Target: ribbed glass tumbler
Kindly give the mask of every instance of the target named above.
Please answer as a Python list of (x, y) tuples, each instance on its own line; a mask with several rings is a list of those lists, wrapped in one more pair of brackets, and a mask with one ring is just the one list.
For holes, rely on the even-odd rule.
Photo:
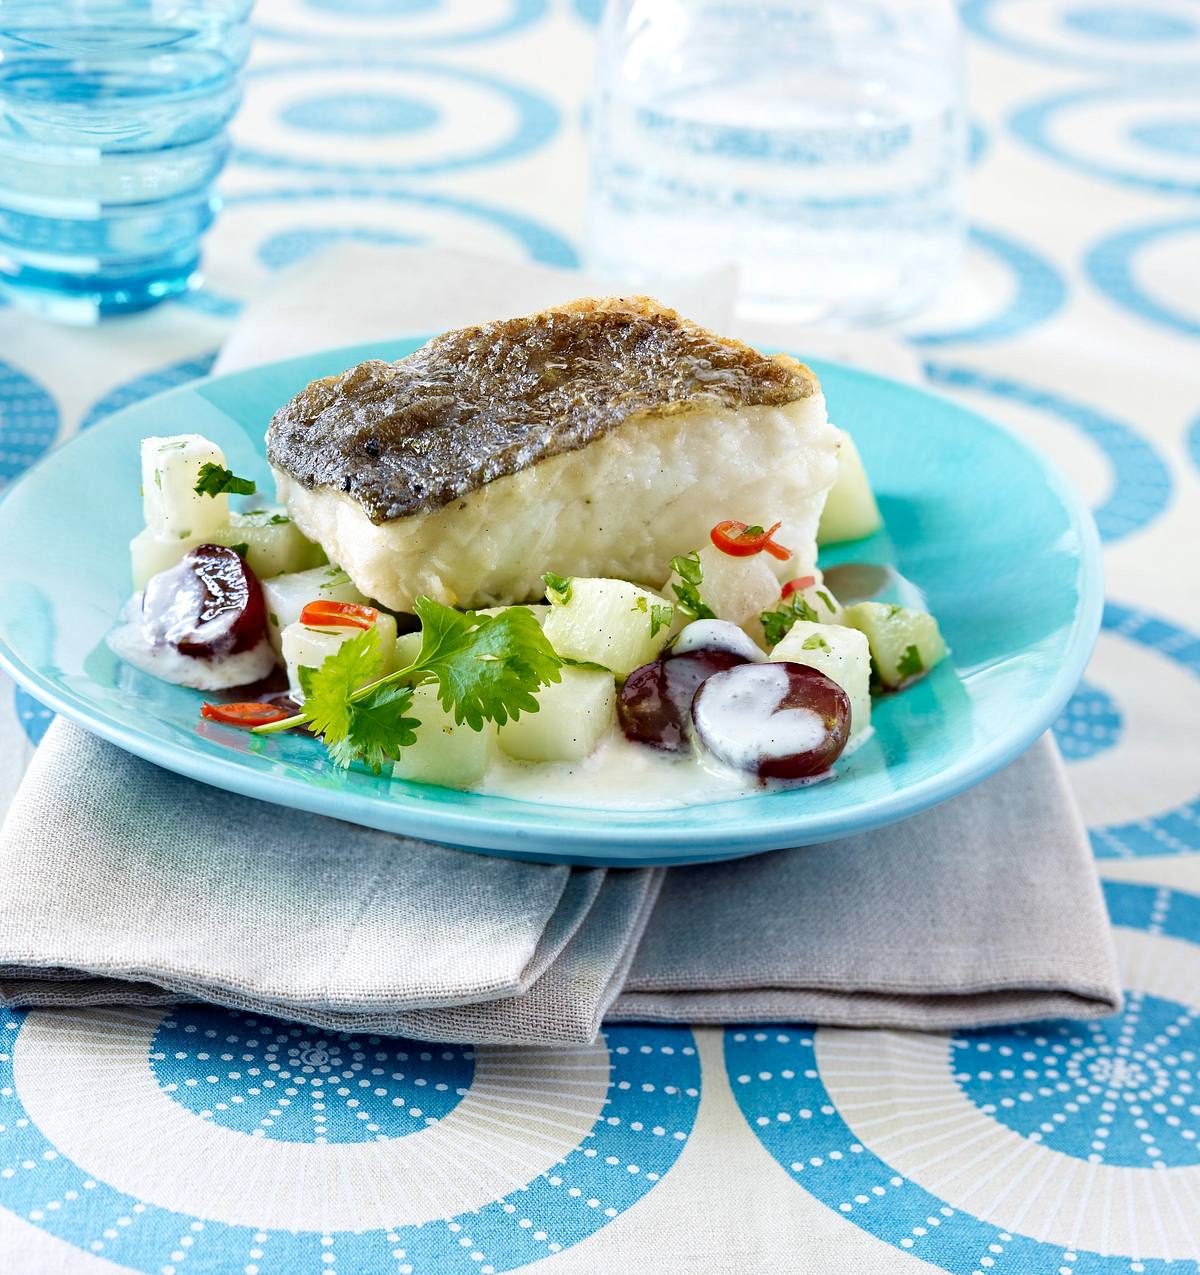
[(195, 278), (200, 239), (217, 211), (214, 183), (229, 153), (227, 126), (240, 101), (239, 75), (249, 50), (249, 0), (0, 0), (0, 288), (13, 300), (54, 319), (87, 324), (104, 315), (142, 309), (185, 290)]

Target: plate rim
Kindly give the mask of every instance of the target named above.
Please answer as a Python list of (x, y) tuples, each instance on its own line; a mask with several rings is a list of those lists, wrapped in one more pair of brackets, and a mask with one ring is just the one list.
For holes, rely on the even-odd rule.
[[(476, 852), (551, 862), (615, 866), (680, 865), (731, 859), (774, 849), (817, 843), (872, 831), (942, 804), (1001, 770), (1023, 753), (1051, 726), (1082, 679), (1100, 631), (1104, 601), (1102, 546), (1093, 516), (1081, 494), (1053, 461), (1033, 448), (1020, 435), (934, 387), (916, 385), (841, 361), (814, 357), (814, 362), (888, 388), (945, 402), (1026, 453), (1065, 512), (1079, 540), (1079, 598), (1062, 661), (1038, 705), (1015, 729), (992, 737), (973, 752), (970, 762), (955, 765), (874, 800), (863, 812), (842, 810), (799, 817), (786, 811), (756, 817), (746, 829), (677, 828), (663, 818), (675, 808), (602, 812), (610, 817), (628, 814), (627, 821), (600, 827), (574, 821), (583, 808), (511, 799), (513, 806), (560, 817), (553, 831), (521, 827), (519, 816), (503, 821), (494, 814), (450, 806), (422, 807), (419, 801), (388, 803), (370, 795), (318, 788), (300, 779), (288, 781), (245, 767), (235, 756), (210, 756), (155, 739), (112, 719), (64, 685), (27, 666), (0, 635), (0, 668), (47, 707), (135, 756), (196, 781), (268, 803)], [(124, 414), (170, 398), (194, 394), (205, 384), (324, 359), (353, 361), (424, 336), (413, 334), (323, 349), (227, 373), (210, 374), (132, 403), (52, 448), (0, 492), (0, 510), (19, 488), (83, 438), (110, 429)], [(552, 835), (556, 849), (530, 844), (530, 836), (548, 842)], [(641, 822), (651, 812), (662, 822)], [(736, 804), (738, 797), (712, 806)]]

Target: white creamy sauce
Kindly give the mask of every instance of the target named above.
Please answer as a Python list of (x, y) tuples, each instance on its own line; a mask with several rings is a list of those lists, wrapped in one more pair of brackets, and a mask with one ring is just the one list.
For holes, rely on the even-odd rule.
[(808, 708), (776, 710), (788, 691), (790, 683), (786, 670), (778, 664), (766, 663), (755, 667), (743, 666), (736, 670), (715, 675), (704, 683), (693, 710), (697, 726), (707, 746), (731, 766), (753, 770), (760, 758), (777, 758), (810, 751), (822, 743), (826, 733), (822, 717)]
[(265, 637), (251, 649), (234, 654), (207, 660), (184, 655), (168, 644), (153, 645), (146, 637), (141, 622), (142, 596), (139, 592), (131, 599), (122, 615), (124, 623), (108, 635), (108, 645), (118, 657), (142, 671), (177, 685), (204, 691), (216, 691), (254, 683), (266, 677), (276, 665), (275, 654)]
[(544, 804), (606, 809), (663, 809), (729, 800), (764, 791), (764, 785), (752, 774), (736, 771), (705, 755), (672, 754), (628, 741), (619, 729), (613, 729), (587, 759), (577, 763), (530, 763), (513, 760), (498, 750), (476, 791)]
[(671, 648), (674, 654), (681, 654), (696, 650), (719, 650), (738, 655), (750, 662), (764, 662), (768, 657), (739, 626), (729, 621), (714, 619), (706, 619), (692, 622), (683, 628)]

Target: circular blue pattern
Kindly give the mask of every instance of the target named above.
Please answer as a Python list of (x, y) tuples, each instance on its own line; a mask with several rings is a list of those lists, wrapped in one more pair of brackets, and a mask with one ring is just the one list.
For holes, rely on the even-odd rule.
[(1124, 5), (1106, 5), (1067, 10), (1062, 17), (1063, 25), (1073, 31), (1090, 37), (1122, 44), (1127, 42), (1150, 43), (1170, 42), (1188, 38), (1196, 34), (1195, 26), (1176, 14)]
[[(1125, 824), (1090, 828), (1090, 837), (1097, 858), (1126, 858), (1150, 855), (1187, 854), (1200, 850), (1200, 796), (1199, 792), (1197, 797), (1181, 806), (1150, 818), (1136, 820)], [(1200, 638), (1168, 622), (1113, 602), (1106, 602), (1101, 629), (1154, 651), (1179, 665), (1195, 677), (1200, 678)], [(1200, 935), (1200, 921), (1198, 917), (1196, 933)]]
[(55, 401), (48, 391), (27, 374), (0, 360), (0, 484), (18, 475), (51, 446), (59, 430), (59, 413)]
[[(1056, 11), (1062, 38), (1031, 36), (1017, 21), (1006, 27), (997, 15), (1011, 0), (963, 0), (959, 10), (964, 24), (973, 35), (1012, 52), (1060, 67), (1076, 67), (1128, 75), (1188, 70), (1200, 65), (1200, 51), (1193, 43), (1200, 35), (1200, 24), (1189, 21), (1174, 9), (1154, 6), (1154, 0), (1136, 6), (1128, 3), (1088, 4)], [(1161, 56), (1165, 50), (1178, 54), (1178, 58)]]
[[(1195, 1084), (1198, 1010), (1133, 992), (1124, 1014), (1103, 1024), (1052, 1023), (963, 1034), (948, 1042), (947, 1064), (963, 1088), (995, 1121), (1067, 1155), (1098, 1156), (1109, 1165), (1197, 1164), (1195, 1140), (1183, 1132), (1200, 1128), (1200, 1105)], [(1163, 1275), (1196, 1275), (1193, 1258), (1168, 1261), (1053, 1244), (1009, 1231), (957, 1207), (903, 1175), (861, 1140), (840, 1114), (820, 1072), (813, 1029), (728, 1029), (723, 1045), (727, 1075), (741, 1113), (765, 1149), (800, 1187), (855, 1226), (953, 1275), (992, 1270), (1039, 1275), (1125, 1275), (1132, 1270)], [(1114, 924), (1194, 942), (1200, 927), (1200, 897), (1138, 884), (1104, 882), (1105, 898)], [(922, 1090), (906, 1070), (904, 1051), (896, 1051), (897, 1075), (880, 1074), (875, 1081), (880, 1097), (899, 1104)], [(928, 1105), (912, 1118), (912, 1136), (919, 1137), (927, 1120), (929, 1141), (946, 1137)], [(1111, 1129), (1103, 1138), (1092, 1135), (1095, 1128)]]
[(1137, 280), (1135, 266), (1137, 254), (1148, 245), (1175, 235), (1200, 232), (1200, 217), (1188, 217), (1119, 231), (1096, 243), (1086, 254), (1084, 267), (1091, 281), (1112, 300), (1141, 319), (1189, 336), (1200, 336), (1200, 318), (1176, 310), (1152, 297)]
[(79, 429), (87, 429), (106, 416), (144, 399), (207, 375), (215, 362), (217, 351), (180, 361), (138, 376), (120, 384), (107, 392), (88, 409), (81, 420)]
[[(319, 32), (271, 25), (255, 24), (255, 34), (279, 41), (305, 45), (354, 44), (365, 41), (374, 49), (393, 44), (406, 49), (466, 45), (510, 36), (539, 22), (548, 12), (549, 0), (509, 0), (509, 13), (496, 20), (444, 31), (392, 30), (396, 18), (421, 17), (441, 9), (441, 0), (303, 0), (307, 8), (345, 20), (340, 29)], [(353, 25), (358, 20), (384, 22), (387, 27), (358, 28)]]
[(352, 242), (391, 246), (416, 244), (420, 242), (417, 237), (370, 226), (330, 226), (326, 227), (302, 227), (279, 231), (263, 241), (258, 248), (259, 259), (270, 269), (278, 269), (302, 260), (320, 249), (335, 243)]
[(1169, 469), (1149, 443), (1126, 424), (1090, 406), (1045, 389), (973, 369), (930, 362), (925, 365), (926, 375), (934, 384), (944, 388), (977, 391), (1020, 404), (1056, 418), (1079, 431), (1104, 453), (1111, 466), (1113, 481), (1111, 495), (1093, 512), (1102, 540), (1113, 542), (1147, 526), (1167, 508), (1171, 498), (1172, 482)]
[(35, 746), (40, 743), (55, 715), (52, 711), (38, 701), (21, 687), (14, 687), (14, 708), (18, 719), (27, 737)]
[(1187, 435), (1186, 445), (1194, 465), (1200, 470), (1200, 415), (1190, 425)]
[(161, 1089), (202, 1119), (258, 1137), (287, 1142), (336, 1143), (392, 1139), (411, 1134), (447, 1116), (468, 1092), (474, 1072), (474, 1050), (460, 1045), (438, 1046), (402, 1039), (323, 1031), (268, 1018), (229, 1013), (206, 1006), (180, 1006), (159, 1025), (149, 1062)]
[(980, 1110), (1027, 1138), (1069, 1156), (1093, 1163), (1154, 1168), (1200, 1163), (1200, 1067), (1200, 1010), (1148, 994), (1130, 993), (1123, 1015), (1100, 1022), (1050, 1022), (961, 1034), (953, 1040), (955, 1079)]
[[(401, 78), (407, 71), (448, 81), (450, 88), (467, 85), (484, 88), (512, 107), (517, 117), (511, 134), (499, 142), (456, 153), (439, 153), (436, 157), (384, 164), (305, 159), (257, 146), (240, 145), (235, 148), (235, 159), (242, 164), (280, 170), (372, 177), (409, 176), (449, 172), (510, 161), (541, 147), (558, 131), (560, 121), (557, 109), (548, 99), (523, 86), (462, 67), (387, 59), (357, 58), (352, 61), (330, 61), (273, 62), (247, 72), (248, 82), (270, 77), (348, 70), (360, 73), (368, 69), (386, 72), (389, 77)], [(423, 107), (431, 124), (441, 115), (436, 106), (409, 99), (409, 112)], [(348, 123), (350, 115), (340, 111), (337, 118)], [(344, 128), (339, 131), (361, 131), (371, 135), (375, 129), (352, 130)], [(353, 95), (361, 103), (367, 93)], [(324, 94), (315, 101), (329, 101)]]
[(1116, 745), (1120, 741), (1122, 730), (1122, 716), (1108, 693), (1085, 682), (1081, 683), (1053, 727), (1056, 738), (1064, 758), (1069, 761), (1083, 760)]
[(599, 25), (602, 16), (605, 0), (572, 0), (572, 7), (579, 18), (590, 25)]
[(1191, 159), (1200, 158), (1200, 120), (1158, 120), (1138, 123), (1129, 129), (1128, 136), (1135, 143), (1164, 154), (1180, 156)]
[[(11, 1060), (25, 1012), (0, 1010), (0, 1205), (68, 1244), (148, 1275), (159, 1275), (165, 1269), (243, 1272), (252, 1249), (253, 1275), (293, 1275), (336, 1267), (342, 1273), (387, 1271), (402, 1275), (436, 1271), (440, 1275), (486, 1275), (516, 1269), (588, 1238), (646, 1196), (676, 1162), (693, 1127), (700, 1094), (700, 1069), (694, 1038), (686, 1028), (616, 1027), (605, 1032), (609, 1053), (609, 1085), (602, 1113), (578, 1146), (547, 1171), (491, 1203), (451, 1218), (381, 1230), (323, 1232), (314, 1217), (311, 1229), (265, 1231), (174, 1211), (129, 1196), (93, 1176), (51, 1145), (25, 1110)], [(457, 1088), (468, 1059), (450, 1046), (426, 1046), (425, 1077)], [(239, 1035), (249, 1026), (246, 1017), (218, 1010), (195, 1011), (191, 1021), (214, 1029), (213, 1050), (225, 1035)], [(554, 1108), (553, 1076), (547, 1076), (544, 1088), (530, 1098)], [(322, 1033), (306, 1033), (306, 1048), (329, 1052)], [(266, 1037), (242, 1050), (266, 1062)], [(364, 1053), (409, 1050), (400, 1042), (375, 1049), (368, 1038)], [(186, 1237), (187, 1268), (178, 1267), (181, 1235)], [(180, 1011), (172, 1011), (172, 1022), (187, 1025)], [(313, 1078), (326, 1063), (299, 1063), (314, 1066)], [(151, 1059), (148, 1065), (162, 1067), (167, 1059)]]
[(316, 133), (340, 133), (385, 136), (421, 131), (437, 123), (440, 113), (436, 108), (417, 99), (395, 94), (365, 92), (357, 94), (327, 94), (305, 98), (288, 104), (280, 114), (281, 121), (289, 127)]
[[(1200, 179), (1185, 168), (1176, 173), (1167, 169), (1155, 174), (1120, 166), (1119, 162), (1073, 153), (1052, 135), (1052, 124), (1059, 113), (1115, 101), (1135, 103), (1148, 98), (1164, 100), (1165, 90), (1157, 89), (1104, 87), (1070, 91), (1033, 102), (1016, 110), (1008, 120), (1011, 132), (1037, 152), (1071, 169), (1124, 186), (1166, 194), (1200, 195)], [(1195, 94), (1181, 86), (1173, 105), (1182, 112), (1187, 102), (1200, 106)], [(1126, 130), (1126, 136), (1136, 140), (1137, 125), (1133, 122)], [(1146, 148), (1151, 155), (1160, 159), (1164, 158), (1159, 149)]]
[(1010, 271), (1015, 283), (1014, 294), (1010, 302), (996, 315), (974, 326), (941, 332), (919, 333), (909, 338), (914, 344), (925, 346), (989, 341), (1010, 338), (1026, 331), (1050, 318), (1062, 308), (1067, 296), (1066, 287), (1059, 273), (1049, 261), (1015, 239), (991, 229), (975, 226), (970, 229), (969, 238), (972, 245), (999, 260)]

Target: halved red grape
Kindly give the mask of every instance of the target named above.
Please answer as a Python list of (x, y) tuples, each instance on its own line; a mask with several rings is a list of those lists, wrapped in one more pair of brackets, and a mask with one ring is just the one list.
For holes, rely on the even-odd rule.
[(841, 686), (814, 668), (788, 662), (746, 663), (711, 676), (698, 688), (691, 710), (696, 734), (703, 746), (726, 765), (766, 778), (799, 779), (823, 773), (837, 760), (846, 745), (850, 729), (850, 702)]
[(618, 695), (617, 706), (618, 718), (628, 739), (671, 752), (689, 752), (691, 735), (691, 704), (698, 687), (711, 676), (745, 662), (743, 656), (727, 650), (701, 649), (659, 659), (635, 669), (627, 678)]
[(259, 581), (241, 557), (229, 547), (207, 544), (192, 549), (179, 565), (153, 577), (146, 587), (142, 607), (142, 629), (151, 645), (169, 644), (184, 655), (205, 660), (249, 650), (265, 637), (266, 621), (264, 601)]

